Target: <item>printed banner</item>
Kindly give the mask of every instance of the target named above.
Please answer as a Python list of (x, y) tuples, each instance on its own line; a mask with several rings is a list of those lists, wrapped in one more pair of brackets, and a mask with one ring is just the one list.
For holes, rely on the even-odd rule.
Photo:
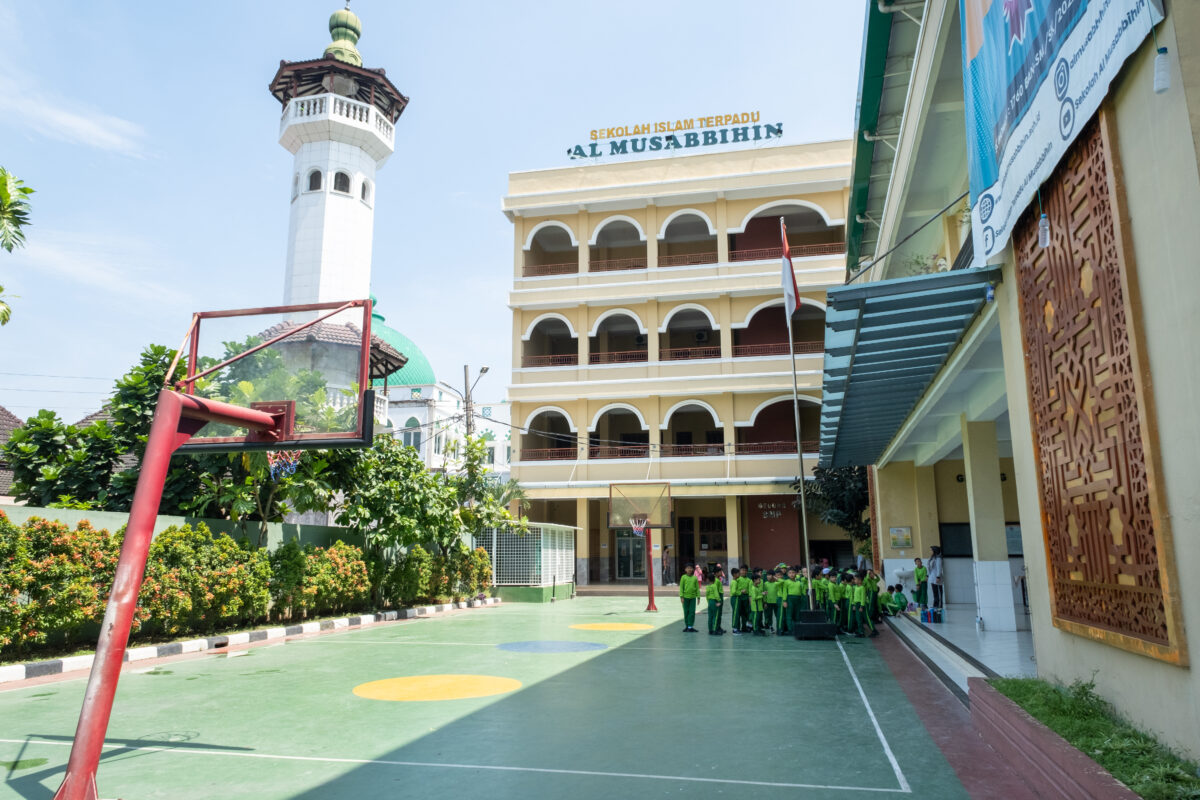
[(1057, 164), (1085, 122), (1095, 113), (1123, 62), (1163, 18), (1162, 0), (960, 0), (963, 50), (963, 74), (972, 224), (975, 257), (972, 266), (983, 266), (1006, 246), (1014, 223)]

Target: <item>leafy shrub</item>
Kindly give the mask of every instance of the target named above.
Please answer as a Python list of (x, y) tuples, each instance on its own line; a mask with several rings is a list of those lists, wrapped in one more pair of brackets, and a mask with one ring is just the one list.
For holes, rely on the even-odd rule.
[(194, 526), (173, 526), (157, 535), (150, 547), (145, 578), (138, 600), (143, 613), (140, 620), (152, 628), (167, 633), (177, 633), (194, 630), (208, 632), (221, 625), (233, 625), (265, 619), (270, 597), (271, 564), (265, 551), (255, 549), (245, 542), (239, 544), (225, 534), (214, 535), (203, 523)]
[(370, 586), (367, 569), (361, 549), (339, 540), (329, 547), (322, 549), (310, 545), (304, 549), (307, 561), (304, 583), (305, 594), (311, 597), (312, 608), (319, 613), (331, 613), (361, 609), (370, 596)]
[(451, 595), (453, 591), (453, 583), (456, 572), (448, 556), (439, 553), (434, 555), (431, 560), (428, 596), (431, 601), (436, 602)]
[(89, 624), (98, 623), (103, 616), (119, 553), (115, 537), (83, 520), (73, 530), (61, 522), (32, 518), (22, 526), (12, 525), (5, 515), (0, 521), (0, 612), (0, 648), (22, 653), (30, 646), (45, 643), (48, 637), (67, 643), (73, 642)]
[(401, 603), (407, 605), (418, 599), (427, 597), (429, 592), (432, 564), (430, 554), (419, 545), (412, 545), (400, 562), (399, 575), (397, 582), (397, 593)]
[(476, 547), (471, 554), (472, 561), (474, 562), (474, 574), (477, 587), (474, 592), (485, 592), (492, 586), (493, 574), (489, 556), (486, 550), (481, 547)]
[(307, 607), (304, 584), (307, 562), (307, 555), (296, 540), (289, 540), (270, 555), (271, 578), (270, 585), (270, 597), (272, 605), (272, 616), (276, 619), (295, 619), (301, 617)]

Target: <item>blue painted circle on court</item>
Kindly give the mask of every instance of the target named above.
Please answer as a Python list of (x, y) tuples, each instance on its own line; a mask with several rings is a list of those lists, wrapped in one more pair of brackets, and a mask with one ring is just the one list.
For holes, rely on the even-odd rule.
[(607, 649), (607, 645), (601, 643), (578, 641), (541, 641), (535, 640), (504, 643), (497, 645), (498, 649), (516, 652), (535, 653), (562, 653), (591, 651)]

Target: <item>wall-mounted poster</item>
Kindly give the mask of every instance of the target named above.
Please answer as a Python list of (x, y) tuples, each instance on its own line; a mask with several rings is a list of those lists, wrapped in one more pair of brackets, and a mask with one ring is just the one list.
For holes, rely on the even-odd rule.
[(912, 531), (911, 526), (904, 526), (902, 527), (893, 527), (889, 528), (891, 547), (895, 549), (906, 549), (912, 547)]

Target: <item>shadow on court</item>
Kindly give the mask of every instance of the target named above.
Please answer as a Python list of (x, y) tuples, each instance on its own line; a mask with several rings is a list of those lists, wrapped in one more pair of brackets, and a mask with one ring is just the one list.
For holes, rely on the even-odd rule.
[(680, 634), (673, 624), (636, 638), (524, 688), (294, 797), (304, 800), (335, 800), (371, 797), (425, 797), (471, 790), (496, 798), (572, 796), (572, 800), (667, 797), (690, 791), (701, 797), (743, 797), (752, 791), (790, 797), (851, 797), (914, 793), (923, 798), (959, 798), (967, 795), (872, 646), (856, 639), (843, 644), (904, 775), (894, 768), (854, 684), (841, 649), (833, 642), (797, 642), (790, 638)]

